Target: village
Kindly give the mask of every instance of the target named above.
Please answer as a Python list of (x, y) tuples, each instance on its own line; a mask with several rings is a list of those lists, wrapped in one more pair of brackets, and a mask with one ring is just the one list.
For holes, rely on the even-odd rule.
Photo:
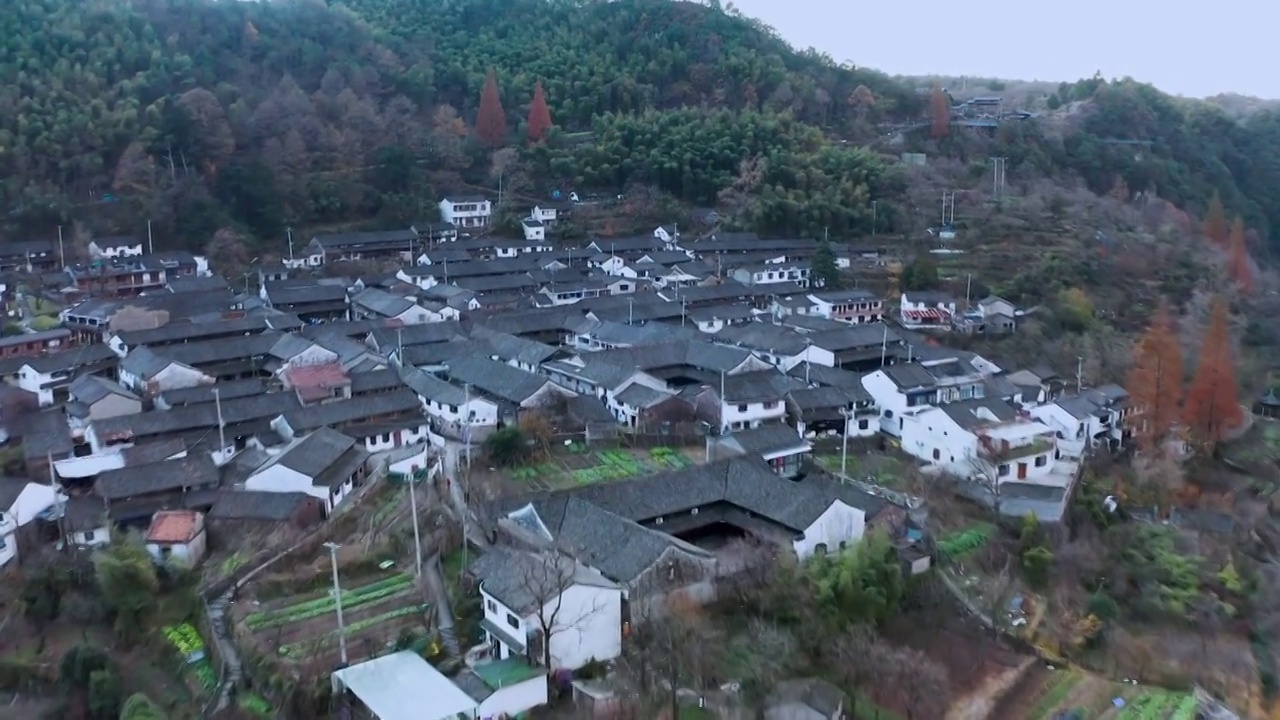
[[(873, 532), (886, 536), (906, 578), (931, 572), (941, 550), (919, 483), (944, 486), (995, 518), (1062, 521), (1088, 456), (1126, 448), (1139, 413), (1119, 385), (1084, 386), (1076, 367), (1020, 366), (948, 345), (948, 338), (1014, 334), (1028, 311), (996, 296), (968, 298), (883, 284), (834, 289), (827, 263), (842, 277), (889, 274), (885, 249), (721, 231), (714, 223), (571, 243), (555, 236), (574, 202), (535, 204), (513, 238), (492, 231), (493, 202), (480, 194), (443, 198), (439, 217), (401, 230), (317, 235), (275, 265), (257, 263), (241, 277), (224, 277), (205, 258), (184, 252), (151, 252), (150, 241), (129, 237), (93, 239), (90, 262), (66, 264), (57, 240), (7, 245), (0, 266), (14, 278), (4, 295), (21, 332), (0, 338), (3, 422), (9, 438), (0, 495), (0, 565), (13, 568), (100, 548), (134, 532), (157, 565), (203, 572), (204, 618), (177, 634), (206, 649), (199, 674), (212, 710), (227, 706), (240, 685), (270, 696), (264, 676), (332, 668), (332, 691), (342, 712), (392, 719), (406, 696), (427, 692), (431, 718), (515, 716), (549, 704), (549, 686), (603, 709), (626, 697), (604, 680), (634, 631), (680, 604), (712, 604), (761, 557), (783, 553), (800, 561), (849, 549)], [(681, 690), (678, 703), (704, 708), (703, 690)], [(952, 527), (951, 546), (979, 531)], [(998, 623), (1026, 618), (997, 607)], [(814, 696), (792, 687), (791, 704)], [(379, 272), (340, 274), (354, 265)]]

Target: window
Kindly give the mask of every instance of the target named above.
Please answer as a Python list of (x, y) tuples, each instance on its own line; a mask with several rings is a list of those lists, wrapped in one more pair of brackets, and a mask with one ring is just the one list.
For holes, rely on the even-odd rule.
[(1036, 456), (1034, 463), (1036, 467), (1044, 467), (1047, 463), (1047, 456)]
[(888, 419), (892, 419), (894, 415), (892, 410), (887, 409), (885, 410), (884, 411), (884, 417)]
[(497, 603), (490, 599), (486, 601), (486, 606), (489, 612), (493, 613), (497, 613)]
[(89, 530), (84, 533), (85, 542), (93, 542), (95, 538), (95, 531)]
[(869, 421), (866, 419), (861, 419), (858, 423), (859, 430), (867, 430), (869, 427)]
[(511, 628), (519, 630), (520, 626), (519, 620), (512, 614), (508, 613), (506, 617), (506, 621)]
[(776, 408), (778, 405), (778, 401), (767, 401), (763, 403), (763, 408), (766, 410), (770, 410)]
[(935, 461), (940, 459), (941, 455), (939, 449), (936, 448), (932, 450), (932, 457)]
[(738, 412), (747, 412), (748, 408), (748, 404), (739, 404), (737, 407)]
[(1001, 464), (998, 469), (998, 476), (1002, 477), (1007, 476), (1010, 472), (1010, 466), (1007, 464)]

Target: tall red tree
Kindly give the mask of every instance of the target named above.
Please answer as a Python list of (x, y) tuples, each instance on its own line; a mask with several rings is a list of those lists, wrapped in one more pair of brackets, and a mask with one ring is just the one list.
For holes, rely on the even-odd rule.
[(540, 81), (535, 85), (534, 93), (527, 120), (527, 136), (530, 143), (536, 143), (545, 139), (552, 126), (552, 121), (542, 85)]
[(1250, 259), (1247, 247), (1243, 222), (1240, 218), (1237, 218), (1231, 228), (1228, 243), (1228, 270), (1242, 292), (1247, 292), (1251, 290), (1253, 285), (1253, 276), (1250, 264)]
[(502, 106), (495, 71), (490, 68), (483, 88), (475, 126), (475, 136), (487, 147), (495, 149), (504, 146), (507, 140), (507, 128), (505, 112)]
[(946, 136), (950, 133), (951, 111), (951, 103), (947, 96), (939, 86), (935, 86), (933, 92), (930, 103), (930, 109), (932, 124), (931, 133), (934, 138), (941, 138)]
[(1244, 419), (1239, 401), (1237, 382), (1228, 321), (1228, 310), (1224, 299), (1218, 298), (1214, 303), (1210, 325), (1203, 340), (1195, 375), (1187, 393), (1183, 416), (1191, 441), (1206, 450), (1212, 450), (1225, 436), (1228, 431), (1238, 426)]
[(1148, 451), (1156, 449), (1170, 434), (1180, 421), (1180, 410), (1184, 388), (1184, 370), (1182, 354), (1168, 307), (1165, 303), (1161, 303), (1146, 334), (1139, 340), (1135, 348), (1134, 363), (1126, 378), (1126, 388), (1130, 394), (1133, 405), (1141, 411), (1141, 421), (1135, 429), (1135, 437), (1141, 449)]
[(1204, 221), (1204, 232), (1207, 238), (1213, 243), (1220, 246), (1225, 246), (1228, 239), (1228, 228), (1223, 205), (1219, 195), (1216, 191), (1209, 204)]

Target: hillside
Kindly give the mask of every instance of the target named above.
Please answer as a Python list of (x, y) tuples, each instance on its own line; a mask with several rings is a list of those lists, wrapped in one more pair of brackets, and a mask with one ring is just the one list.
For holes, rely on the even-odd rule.
[[(648, 181), (686, 201), (709, 204), (741, 174), (740, 161), (749, 156), (770, 158), (765, 177), (744, 187), (770, 196), (742, 220), (767, 232), (856, 237), (871, 230), (866, 198), (879, 199), (892, 223), (896, 184), (865, 157), (819, 146), (823, 136), (860, 142), (923, 116), (927, 99), (912, 81), (838, 66), (821, 55), (796, 51), (761, 24), (711, 7), (660, 0), (586, 3), (555, 0), (354, 1), (341, 6), (310, 1), (246, 3), (199, 0), (97, 0), (86, 5), (58, 0), (19, 0), (5, 18), (0, 66), (19, 80), (0, 91), (12, 112), (0, 119), (0, 198), (15, 236), (48, 235), (55, 225), (79, 218), (102, 232), (135, 231), (150, 217), (159, 237), (197, 249), (221, 226), (239, 224), (259, 239), (278, 238), (285, 228), (363, 221), (392, 225), (430, 211), (436, 191), (456, 180), (490, 183), (490, 165), (463, 136), (474, 119), (485, 71), (495, 68), (512, 137), (520, 137), (535, 81), (544, 83), (552, 117), (576, 149), (533, 158), (522, 178), (535, 196), (564, 184), (618, 185)], [(1063, 127), (1053, 113), (1001, 132), (994, 149), (1009, 157), (1009, 178), (1081, 177), (1097, 192), (1107, 192), (1120, 176), (1134, 193), (1145, 188), (1197, 215), (1215, 190), (1265, 238), (1280, 224), (1280, 113), (1260, 110), (1239, 123), (1212, 106), (1176, 101), (1146, 86), (1095, 80), (1060, 86), (1048, 105), (1077, 107)], [(639, 129), (660, 127), (662, 142), (651, 154), (627, 153)], [(813, 209), (808, 198), (822, 188), (824, 209)], [(700, 114), (718, 110), (733, 114), (706, 122)]]

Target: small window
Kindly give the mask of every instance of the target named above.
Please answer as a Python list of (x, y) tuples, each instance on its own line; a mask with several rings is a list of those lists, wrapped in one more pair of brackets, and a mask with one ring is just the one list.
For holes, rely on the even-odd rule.
[(932, 450), (932, 457), (935, 461), (940, 459), (941, 455), (939, 449), (936, 448)]
[(93, 542), (95, 538), (95, 531), (89, 530), (84, 533), (85, 542)]
[(1007, 476), (1010, 472), (1010, 466), (1007, 464), (1001, 464), (998, 469), (998, 476), (1002, 477)]
[(778, 401), (766, 401), (763, 405), (764, 410), (772, 410), (778, 406)]
[(893, 419), (894, 415), (892, 410), (887, 409), (885, 410), (884, 411), (884, 417), (888, 419)]
[(497, 613), (497, 605), (495, 601), (491, 600), (487, 600), (487, 608), (489, 612), (493, 613)]
[(1041, 456), (1035, 457), (1035, 467), (1044, 467), (1047, 463), (1047, 456)]
[(506, 617), (506, 620), (509, 626), (513, 628), (518, 630), (520, 626), (519, 620), (512, 614), (508, 613)]
[(861, 419), (858, 423), (859, 430), (867, 430), (869, 427), (869, 421), (866, 419)]
[(748, 408), (748, 404), (739, 404), (737, 407), (738, 412), (747, 412)]

